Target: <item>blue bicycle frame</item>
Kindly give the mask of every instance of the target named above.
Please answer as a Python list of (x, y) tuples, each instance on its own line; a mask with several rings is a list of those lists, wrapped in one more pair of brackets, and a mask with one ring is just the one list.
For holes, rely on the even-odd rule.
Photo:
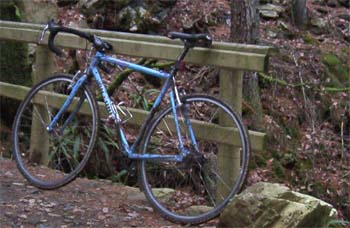
[[(177, 161), (182, 161), (183, 159), (189, 152), (184, 146), (182, 139), (177, 111), (177, 107), (182, 105), (174, 82), (175, 82), (174, 76), (179, 68), (179, 64), (184, 58), (188, 50), (186, 47), (170, 73), (159, 71), (112, 57), (101, 52), (97, 52), (85, 74), (75, 83), (69, 96), (63, 105), (47, 128), (47, 132), (52, 132), (62, 115), (71, 104), (80, 87), (88, 80), (88, 75), (92, 74), (96, 80), (101, 90), (105, 104), (110, 115), (112, 115), (118, 128), (124, 152), (130, 159), (157, 159)], [(126, 136), (121, 125), (121, 119), (109, 95), (100, 75), (98, 66), (102, 62), (106, 62), (114, 66), (118, 65), (123, 68), (127, 68), (156, 77), (167, 79), (149, 114), (145, 122), (141, 128), (136, 140), (131, 147), (127, 141)], [(181, 153), (178, 155), (171, 155), (141, 154), (136, 152), (136, 149), (139, 145), (142, 139), (148, 125), (153, 118), (166, 94), (171, 86), (172, 90), (169, 95), (177, 133), (180, 145), (179, 145)], [(185, 120), (190, 136), (196, 151), (199, 151), (197, 141), (189, 119), (184, 111)], [(63, 127), (67, 126), (69, 121), (73, 119), (72, 117), (79, 111), (75, 110), (65, 122)], [(80, 101), (77, 109), (79, 109), (85, 97), (83, 96)]]

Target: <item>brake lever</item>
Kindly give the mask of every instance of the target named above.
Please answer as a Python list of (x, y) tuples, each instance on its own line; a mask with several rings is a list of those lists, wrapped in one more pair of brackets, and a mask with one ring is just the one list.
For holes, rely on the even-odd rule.
[(47, 24), (42, 31), (39, 39), (38, 44), (41, 44), (44, 38), (46, 32), (49, 28), (49, 24)]

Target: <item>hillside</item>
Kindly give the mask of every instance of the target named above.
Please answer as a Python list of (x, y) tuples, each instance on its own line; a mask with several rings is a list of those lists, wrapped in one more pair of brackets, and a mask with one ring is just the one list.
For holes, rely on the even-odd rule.
[[(307, 3), (309, 18), (307, 28), (302, 30), (293, 25), (290, 0), (260, 0), (260, 44), (278, 47), (279, 53), (271, 57), (269, 73), (258, 73), (263, 113), (263, 128), (259, 130), (267, 133), (267, 143), (265, 151), (253, 154), (247, 185), (262, 181), (278, 182), (283, 183), (295, 190), (318, 197), (334, 205), (338, 210), (340, 219), (350, 220), (350, 194), (349, 190), (350, 162), (350, 38), (350, 15), (349, 2), (341, 0), (312, 0)], [(229, 1), (222, 0), (202, 1), (198, 0), (140, 1), (126, 0), (112, 1), (86, 0), (74, 1), (58, 0), (58, 19), (66, 26), (86, 27), (127, 32), (165, 35), (170, 31), (199, 32), (211, 33), (215, 41), (229, 41), (230, 33), (230, 8)], [(185, 70), (180, 73), (178, 80), (179, 86), (189, 92), (208, 92), (217, 95), (219, 71), (211, 67), (201, 67), (186, 64)], [(150, 90), (159, 83), (141, 78), (136, 74), (131, 74), (125, 84), (124, 90), (113, 93), (116, 99), (124, 100), (129, 106), (147, 109), (150, 104), (147, 100), (153, 99)], [(112, 179), (131, 164), (121, 165), (121, 155), (113, 155), (108, 163), (114, 165), (107, 169), (101, 165), (104, 161), (98, 160), (99, 170), (95, 176)], [(78, 51), (70, 56), (76, 56), (77, 60), (64, 61), (58, 60), (59, 65), (75, 70), (84, 64), (86, 51)], [(256, 118), (256, 111), (248, 102), (243, 103), (243, 118), (249, 129), (254, 129), (252, 118)], [(133, 183), (134, 173), (128, 169), (128, 180)], [(2, 134), (9, 134), (9, 127), (1, 127)], [(134, 97), (125, 93), (125, 88), (139, 96)], [(4, 142), (2, 151), (6, 151), (10, 145)], [(106, 81), (110, 82), (114, 79), (105, 77)], [(111, 154), (116, 149), (108, 147)], [(98, 153), (105, 153), (100, 147)]]

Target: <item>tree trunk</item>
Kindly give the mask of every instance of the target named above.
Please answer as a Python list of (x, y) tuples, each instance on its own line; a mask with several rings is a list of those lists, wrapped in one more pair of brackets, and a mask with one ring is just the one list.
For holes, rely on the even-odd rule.
[[(255, 43), (258, 36), (258, 22), (252, 19), (257, 16), (255, 9), (252, 4), (257, 2), (257, 0), (231, 0), (231, 41), (241, 43)], [(242, 110), (242, 95), (243, 71), (239, 70), (235, 70), (231, 71), (227, 70), (221, 70), (220, 77), (220, 87), (221, 95), (239, 114)], [(222, 178), (226, 181), (229, 186), (233, 185), (239, 175), (241, 168), (240, 159), (240, 148), (226, 145), (219, 145), (218, 161), (218, 165), (223, 174)], [(243, 88), (247, 91), (253, 91), (258, 93), (254, 93), (256, 104), (252, 107), (261, 107), (258, 83), (257, 79), (248, 75), (248, 79), (245, 86), (249, 88)], [(220, 196), (229, 194), (227, 188), (221, 184), (218, 185), (217, 199), (217, 203), (220, 203)], [(224, 126), (228, 126), (232, 123), (220, 117), (220, 125)]]
[[(239, 1), (231, 0), (231, 41), (234, 42), (254, 44), (258, 43), (259, 35), (259, 15), (257, 11), (258, 0), (243, 0)], [(251, 113), (252, 126), (250, 127), (256, 130), (262, 130), (262, 121), (263, 117), (262, 110), (262, 106), (260, 97), (260, 93), (258, 77), (255, 72), (248, 72), (244, 74), (243, 85), (243, 96), (249, 106), (254, 108), (254, 113)]]
[(293, 0), (292, 3), (292, 18), (294, 23), (297, 27), (301, 29), (305, 29), (308, 23), (308, 11), (306, 5), (306, 0)]

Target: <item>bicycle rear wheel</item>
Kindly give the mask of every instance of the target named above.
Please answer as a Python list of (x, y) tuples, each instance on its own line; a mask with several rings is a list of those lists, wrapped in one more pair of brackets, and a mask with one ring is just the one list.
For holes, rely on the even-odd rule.
[(18, 109), (13, 126), (13, 151), (16, 162), (19, 169), (26, 179), (36, 187), (44, 189), (55, 189), (71, 182), (79, 173), (83, 169), (89, 158), (93, 149), (97, 135), (99, 118), (96, 100), (89, 88), (84, 85), (81, 86), (72, 103), (63, 114), (52, 132), (49, 133), (46, 129), (67, 98), (70, 93), (70, 86), (73, 80), (71, 76), (67, 75), (57, 75), (41, 82), (32, 88)]
[[(194, 224), (204, 222), (215, 217), (222, 211), (229, 201), (241, 188), (246, 176), (250, 152), (248, 135), (239, 117), (228, 105), (213, 97), (205, 95), (193, 95), (182, 98), (183, 105), (177, 108), (183, 143), (186, 150), (189, 154), (180, 162), (161, 160), (140, 160), (140, 176), (143, 189), (147, 197), (155, 208), (167, 218), (175, 222)], [(143, 153), (167, 155), (180, 155), (179, 140), (176, 132), (172, 109), (168, 107), (156, 118), (145, 137)], [(187, 126), (191, 125), (196, 138), (195, 143)]]

